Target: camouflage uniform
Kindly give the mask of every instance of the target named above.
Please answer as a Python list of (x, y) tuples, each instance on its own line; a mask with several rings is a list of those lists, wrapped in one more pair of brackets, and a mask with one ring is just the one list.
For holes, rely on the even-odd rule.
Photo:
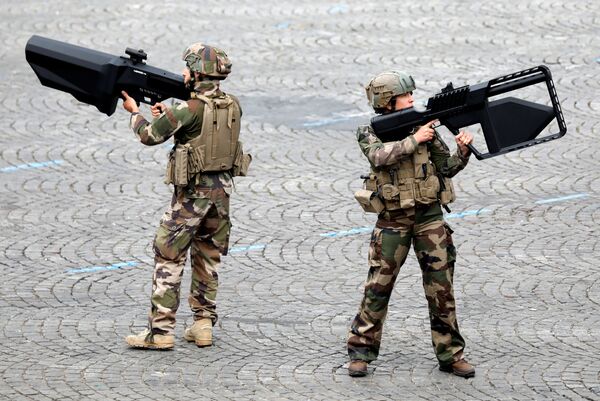
[[(371, 236), (369, 255), (369, 271), (360, 308), (351, 325), (348, 337), (348, 352), (351, 360), (373, 361), (378, 357), (384, 323), (391, 294), (400, 269), (405, 261), (412, 242), (422, 271), (423, 284), (428, 304), (433, 346), (440, 365), (447, 365), (461, 359), (465, 343), (458, 328), (453, 290), (453, 277), (456, 251), (451, 238), (452, 230), (444, 221), (440, 202), (432, 204), (381, 212)], [(357, 137), (361, 149), (370, 162), (373, 171), (388, 169), (399, 161), (411, 156), (419, 146), (412, 135), (399, 142), (382, 143), (374, 134), (371, 126), (361, 126), (358, 130)], [(440, 175), (450, 178), (464, 168), (468, 160), (459, 151), (451, 156), (447, 146), (437, 134), (428, 146), (431, 161)]]
[[(180, 285), (188, 250), (191, 249), (192, 282), (188, 302), (194, 314), (194, 320), (209, 318), (214, 325), (217, 320), (216, 305), (216, 297), (218, 285), (218, 270), (221, 254), (227, 254), (231, 224), (229, 214), (229, 199), (232, 189), (233, 179), (230, 171), (197, 173), (186, 186), (175, 186), (171, 204), (168, 210), (164, 213), (154, 240), (155, 265), (149, 317), (149, 330), (152, 335), (174, 335), (175, 315), (179, 305)], [(177, 143), (185, 144), (198, 134), (202, 126), (204, 103), (196, 99), (173, 105), (150, 124), (140, 113), (132, 115), (130, 125), (137, 136), (143, 144), (154, 145), (162, 143), (173, 135)], [(210, 80), (195, 83), (192, 98), (197, 94), (210, 98), (221, 97), (224, 93), (219, 89), (218, 82)]]

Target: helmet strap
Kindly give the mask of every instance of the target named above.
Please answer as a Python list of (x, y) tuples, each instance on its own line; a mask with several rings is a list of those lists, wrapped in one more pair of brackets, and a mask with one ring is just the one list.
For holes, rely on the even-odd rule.
[(389, 102), (388, 101), (389, 109), (387, 109), (391, 112), (395, 111), (395, 105), (397, 96), (392, 96)]

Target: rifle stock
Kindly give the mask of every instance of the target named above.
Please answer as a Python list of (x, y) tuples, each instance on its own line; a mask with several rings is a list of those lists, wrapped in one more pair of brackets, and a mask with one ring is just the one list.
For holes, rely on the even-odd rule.
[[(479, 160), (557, 139), (565, 135), (567, 130), (549, 68), (543, 65), (493, 79), (476, 85), (454, 88), (451, 83), (428, 100), (426, 108), (422, 111), (411, 108), (373, 117), (371, 123), (376, 135), (384, 142), (394, 141), (404, 139), (413, 127), (424, 124), (429, 121), (437, 119), (451, 131), (454, 135), (458, 134), (460, 128), (480, 123), (489, 153), (482, 154), (472, 145), (468, 146)], [(489, 101), (490, 97), (499, 95), (539, 83), (546, 83), (552, 107), (512, 97), (507, 97)], [(536, 138), (554, 118), (558, 122), (559, 132), (540, 138)]]
[(123, 89), (138, 103), (152, 104), (172, 97), (184, 100), (189, 99), (189, 91), (185, 87), (182, 76), (145, 64), (146, 55), (143, 51), (127, 48), (126, 53), (129, 57), (118, 56), (35, 35), (28, 40), (25, 50), (26, 58), (42, 85), (70, 93), (79, 101), (95, 106), (98, 110), (109, 116), (113, 114)]

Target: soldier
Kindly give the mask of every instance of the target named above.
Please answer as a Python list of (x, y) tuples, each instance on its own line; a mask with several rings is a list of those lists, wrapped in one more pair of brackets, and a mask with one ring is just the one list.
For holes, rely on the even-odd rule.
[(183, 71), (184, 80), (190, 91), (190, 99), (169, 108), (159, 102), (150, 108), (154, 118), (151, 124), (142, 116), (135, 101), (123, 91), (124, 108), (131, 113), (130, 126), (143, 144), (150, 146), (163, 143), (173, 135), (175, 144), (169, 155), (165, 183), (175, 185), (170, 206), (162, 218), (154, 240), (155, 263), (148, 328), (140, 333), (126, 337), (127, 344), (133, 347), (153, 349), (172, 349), (174, 345), (175, 316), (179, 305), (181, 279), (188, 251), (191, 255), (192, 282), (188, 301), (194, 315), (194, 324), (184, 332), (184, 338), (200, 347), (212, 345), (212, 328), (217, 321), (216, 302), (220, 257), (227, 254), (230, 231), (229, 202), (234, 176), (246, 174), (252, 156), (243, 154), (242, 145), (239, 141), (241, 108), (237, 98), (221, 91), (219, 83), (231, 72), (231, 63), (225, 52), (215, 47), (196, 43), (187, 48), (182, 55), (187, 67)]
[[(394, 284), (412, 243), (422, 271), (423, 284), (429, 308), (432, 342), (440, 370), (464, 377), (472, 377), (475, 373), (474, 367), (462, 358), (465, 342), (459, 331), (453, 289), (453, 276), (456, 253), (451, 236), (453, 232), (443, 218), (442, 208), (455, 199), (451, 178), (465, 167), (471, 154), (467, 146), (473, 141), (472, 135), (463, 131), (456, 136), (457, 150), (453, 156), (433, 127), (434, 120), (420, 127), (413, 128), (404, 140), (383, 144), (375, 135), (371, 126), (359, 126), (357, 136), (361, 150), (370, 162), (371, 170), (363, 189), (354, 194), (365, 211), (378, 213), (378, 219), (371, 236), (368, 261), (369, 271), (360, 308), (350, 327), (347, 345), (350, 359), (349, 376), (366, 376), (367, 364), (378, 358), (384, 321)], [(412, 94), (416, 88), (413, 78), (405, 73), (390, 71), (377, 75), (367, 84), (366, 91), (370, 104), (378, 114), (384, 114), (414, 106)]]

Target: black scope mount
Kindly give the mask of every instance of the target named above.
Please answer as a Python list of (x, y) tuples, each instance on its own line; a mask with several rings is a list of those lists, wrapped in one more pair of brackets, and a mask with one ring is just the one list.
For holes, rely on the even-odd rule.
[(141, 49), (137, 50), (129, 47), (127, 47), (125, 51), (126, 54), (130, 56), (131, 61), (135, 64), (145, 64), (145, 60), (147, 60), (147, 53), (146, 53)]

